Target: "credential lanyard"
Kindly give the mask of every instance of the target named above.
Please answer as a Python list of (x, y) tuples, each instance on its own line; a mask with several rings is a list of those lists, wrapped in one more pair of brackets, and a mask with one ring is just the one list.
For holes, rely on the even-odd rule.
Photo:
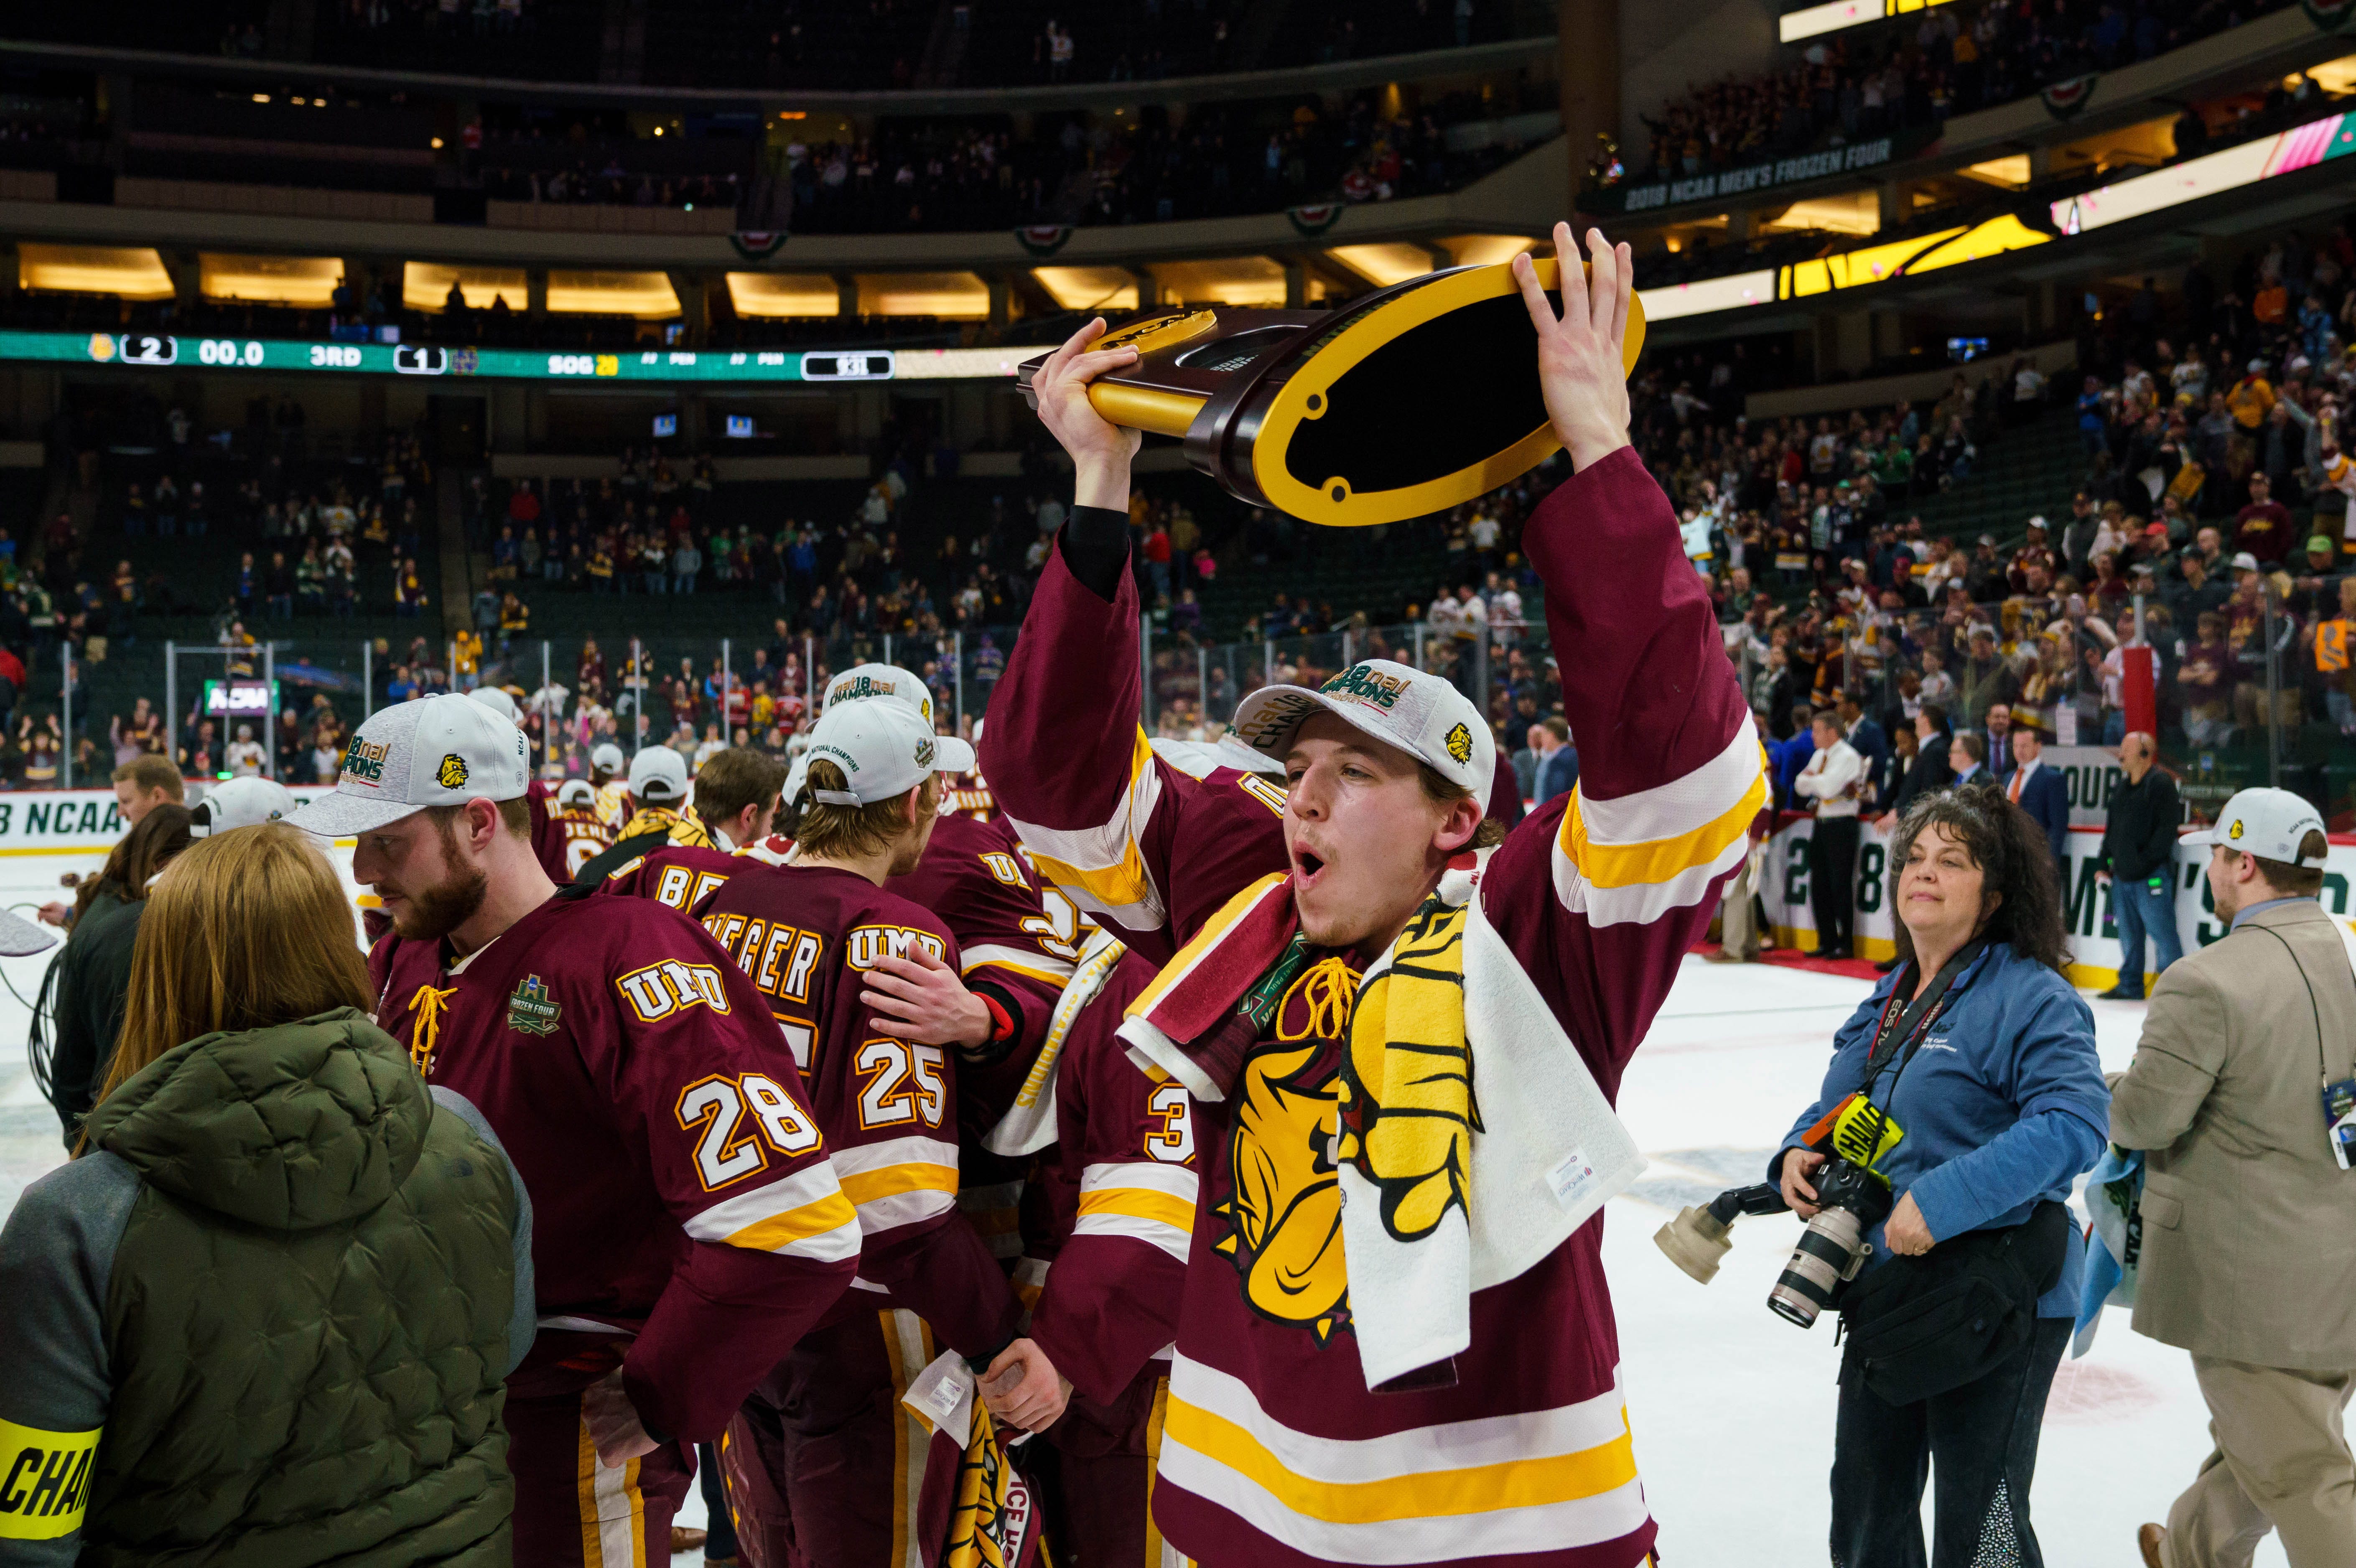
[(1986, 940), (1975, 940), (1952, 955), (1913, 1001), (1901, 1008), (1899, 997), (1903, 985), (1894, 986), (1869, 1053), (1865, 1075), (1858, 1093), (1866, 1096), (1876, 1119), (1870, 1147), (1877, 1147), (1888, 1118), (1887, 1105), (1873, 1105), (1871, 1095), (1875, 1082), (1895, 1054), (1898, 1065), (1887, 1098), (1893, 1101), (1898, 1080), (1944, 1006), (1955, 978), (1984, 953)]

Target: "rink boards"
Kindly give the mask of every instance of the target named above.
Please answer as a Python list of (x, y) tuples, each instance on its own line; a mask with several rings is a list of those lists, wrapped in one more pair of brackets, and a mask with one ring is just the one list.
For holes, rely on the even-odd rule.
[[(71, 901), (73, 894), (59, 885), (62, 874), (95, 874), (125, 828), (112, 788), (96, 790), (0, 793), (0, 904), (27, 916), (41, 904), (55, 900)], [(344, 840), (330, 848), (329, 856), (348, 892), (359, 891), (350, 878), (351, 841)], [(0, 998), (0, 1036), (21, 1040), (21, 1028), (6, 1018), (8, 1005)], [(326, 791), (316, 786), (292, 791), (304, 805)], [(37, 968), (46, 966), (46, 956), (27, 961)], [(356, 914), (355, 941), (359, 938)], [(190, 805), (198, 798), (192, 787)]]
[[(2120, 951), (2112, 920), (2108, 891), (2096, 880), (2101, 830), (2083, 827), (2070, 829), (2064, 889), (2066, 923), (2073, 958), (2067, 974), (2078, 986), (2105, 989), (2117, 982)], [(1813, 945), (1814, 928), (1807, 856), (1814, 823), (1807, 817), (1787, 818), (1768, 841), (1759, 888), (1769, 923), (1782, 944)], [(1856, 870), (1856, 927), (1862, 956), (1878, 960), (1892, 954), (1894, 931), (1887, 885), (1890, 832), (1869, 821), (1862, 825)], [(2179, 844), (2175, 867), (2177, 930), (2187, 952), (2222, 939), (2227, 929), (2215, 916), (2204, 871), (2211, 855), (2207, 847)], [(2356, 840), (2333, 839), (2320, 902), (2349, 930), (2356, 931), (2351, 922), (2351, 883), (2356, 881)], [(2147, 972), (2157, 957), (2147, 944), (2145, 961)]]

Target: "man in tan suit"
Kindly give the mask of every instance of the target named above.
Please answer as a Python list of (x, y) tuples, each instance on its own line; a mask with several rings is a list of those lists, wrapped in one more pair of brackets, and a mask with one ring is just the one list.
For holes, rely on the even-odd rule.
[(2322, 1086), (2356, 1078), (2356, 980), (2340, 927), (2318, 901), (2328, 846), (2321, 818), (2305, 800), (2282, 790), (2251, 789), (2233, 795), (2211, 829), (2190, 841), (2212, 846), (2208, 875), (2217, 914), (2232, 923), (2228, 936), (2171, 965), (2159, 978), (2132, 1066), (2113, 1083), (2111, 1139), (2123, 1147), (2147, 1150), (2136, 1330), (2189, 1351), (2212, 1418), (2214, 1450), (2161, 1526), (2145, 1524), (2138, 1540), (2147, 1568), (2245, 1568), (2268, 1530), (2279, 1530), (2292, 1568), (2348, 1568), (2356, 1563), (2356, 1466), (2343, 1431), (2343, 1413), (2356, 1386), (2356, 1176), (2336, 1156)]

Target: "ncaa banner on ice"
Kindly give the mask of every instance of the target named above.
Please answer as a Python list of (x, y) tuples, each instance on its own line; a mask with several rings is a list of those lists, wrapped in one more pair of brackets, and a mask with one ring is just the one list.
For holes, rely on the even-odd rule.
[[(104, 851), (112, 848), (126, 828), (112, 787), (101, 789), (0, 792), (0, 855), (20, 856), (77, 851)], [(313, 785), (293, 790), (298, 803), (305, 805), (326, 791)], [(190, 784), (187, 803), (192, 806), (201, 798), (200, 786)]]

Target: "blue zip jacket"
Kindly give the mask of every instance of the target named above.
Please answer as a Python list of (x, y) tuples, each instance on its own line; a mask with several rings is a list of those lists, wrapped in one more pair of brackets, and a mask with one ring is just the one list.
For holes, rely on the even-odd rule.
[[(1911, 1192), (1937, 1243), (1976, 1230), (2022, 1224), (2040, 1200), (2068, 1200), (2075, 1177), (2093, 1168), (2107, 1140), (2110, 1096), (2098, 1060), (2090, 1009), (2062, 976), (1997, 944), (1982, 954), (1954, 982), (1948, 998), (1890, 1093), (1897, 1051), (1877, 1077), (1873, 1097), (1904, 1135), (1876, 1166), (1890, 1179), (1893, 1201)], [(1838, 1032), (1819, 1098), (1801, 1115), (1783, 1141), (1783, 1150), (1801, 1147), (1807, 1129), (1858, 1086), (1885, 1005), (1897, 983), (1914, 973), (1911, 964), (1885, 977)], [(2037, 1304), (2040, 1317), (2075, 1317), (2083, 1265), (2083, 1240), (2073, 1222), (2062, 1277)], [(1881, 1225), (1874, 1226), (1869, 1269), (1888, 1258)], [(1781, 1168), (1780, 1149), (1770, 1179)]]

